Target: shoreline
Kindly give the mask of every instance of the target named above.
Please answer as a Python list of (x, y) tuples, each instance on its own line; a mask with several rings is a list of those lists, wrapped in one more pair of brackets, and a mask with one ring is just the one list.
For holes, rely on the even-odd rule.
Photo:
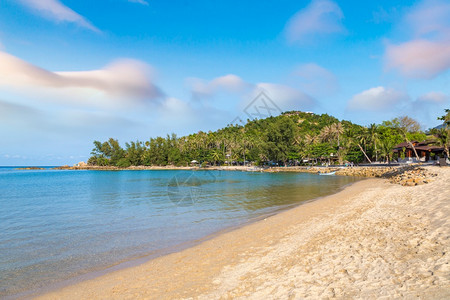
[[(450, 273), (448, 252), (450, 248), (448, 236), (450, 230), (445, 212), (450, 212), (447, 196), (449, 192), (449, 170), (445, 168), (427, 167), (440, 175), (428, 185), (405, 187), (389, 183), (384, 179), (370, 179), (357, 182), (337, 193), (298, 206), (228, 232), (222, 233), (187, 249), (153, 259), (133, 267), (119, 270), (42, 295), (39, 299), (100, 298), (180, 298), (193, 297), (197, 298), (242, 297), (256, 298), (275, 294), (282, 298), (290, 295), (323, 297), (328, 294), (338, 296), (373, 296), (382, 290), (375, 284), (389, 279), (390, 289), (382, 288), (384, 294), (391, 296), (418, 293), (425, 296), (431, 288), (438, 295), (450, 295)], [(428, 231), (436, 233), (430, 237), (416, 230), (411, 238), (424, 240), (419, 244), (434, 250), (429, 253), (421, 253), (420, 257), (410, 252), (416, 249), (410, 245), (402, 248), (396, 239), (403, 239), (405, 244), (410, 240), (408, 228), (404, 228), (406, 221), (420, 229), (424, 221)], [(353, 271), (350, 267), (339, 269), (347, 254), (360, 255), (361, 251), (366, 252), (359, 264), (352, 263)], [(360, 291), (349, 293), (344, 285), (353, 274), (354, 280), (350, 286), (362, 286)], [(380, 269), (377, 264), (384, 264), (375, 255), (383, 257), (384, 261), (393, 261), (394, 271), (388, 266)], [(378, 232), (378, 227), (359, 228), (368, 222), (387, 227), (385, 231)], [(416, 267), (417, 261), (423, 254), (426, 258), (425, 265), (433, 271), (417, 269), (424, 264), (422, 260)], [(400, 250), (394, 251), (388, 247), (400, 247), (405, 253), (400, 259), (392, 256)], [(324, 243), (336, 242), (336, 238), (340, 247), (330, 245), (329, 249), (321, 249)], [(305, 280), (320, 276), (321, 272), (329, 273), (325, 279)], [(415, 282), (402, 282), (403, 275), (412, 277)], [(326, 240), (327, 233), (339, 230), (344, 231), (342, 235), (331, 234)], [(367, 270), (366, 279), (357, 274), (359, 270)], [(378, 270), (378, 277), (371, 278), (370, 270)], [(385, 220), (381, 212), (392, 215), (392, 220)], [(374, 230), (380, 241), (369, 241), (374, 234)], [(371, 251), (374, 246), (382, 242), (384, 247)], [(406, 270), (404, 265), (416, 272), (404, 275)], [(422, 281), (431, 279), (430, 287), (425, 287)], [(337, 282), (344, 287), (329, 287), (332, 282)], [(350, 231), (345, 225), (349, 222), (356, 227)], [(355, 236), (362, 229), (367, 230), (366, 234)], [(373, 262), (366, 262), (363, 258), (374, 258)], [(313, 256), (308, 263), (301, 261)], [(332, 257), (345, 255), (340, 260)], [(291, 282), (291, 286), (286, 287), (285, 282)], [(404, 261), (408, 254), (412, 259)], [(321, 260), (312, 264), (318, 256)], [(418, 217), (411, 220), (411, 214)], [(390, 229), (390, 223), (397, 225)], [(416, 193), (416, 199), (411, 198)]]
[(109, 273), (135, 267), (147, 263), (152, 260), (167, 256), (172, 254), (181, 252), (201, 244), (224, 234), (226, 234), (250, 225), (255, 223), (309, 203), (317, 201), (323, 198), (328, 197), (340, 192), (356, 183), (357, 181), (342, 185), (337, 191), (332, 194), (309, 199), (297, 203), (284, 205), (279, 207), (275, 210), (252, 218), (243, 223), (230, 226), (194, 240), (189, 241), (162, 249), (156, 250), (138, 257), (133, 257), (125, 260), (119, 261), (104, 268), (88, 272), (50, 285), (46, 287), (22, 292), (14, 295), (8, 296), (6, 299), (26, 298), (24, 299), (39, 297), (70, 286), (76, 285), (85, 281), (92, 280), (105, 275)]
[[(422, 164), (406, 164), (402, 165), (396, 164), (389, 165), (383, 164), (378, 164), (358, 166), (301, 166), (271, 167), (265, 168), (250, 166), (212, 166), (208, 167), (188, 166), (132, 166), (124, 168), (113, 166), (92, 166), (84, 164), (80, 166), (68, 166), (68, 165), (50, 168), (53, 170), (80, 170), (103, 171), (121, 171), (168, 170), (202, 171), (236, 171), (259, 172), (266, 172), (270, 173), (285, 172), (312, 173), (312, 174), (333, 172), (337, 175), (364, 177), (388, 177), (404, 171), (427, 166)], [(37, 168), (20, 168), (24, 170), (39, 169)]]

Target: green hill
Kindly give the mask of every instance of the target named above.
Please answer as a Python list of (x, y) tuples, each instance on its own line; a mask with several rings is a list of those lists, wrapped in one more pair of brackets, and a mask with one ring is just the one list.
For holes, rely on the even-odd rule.
[[(404, 140), (406, 136), (402, 136), (402, 118), (384, 122), (380, 125), (372, 124), (367, 128), (344, 120), (340, 120), (327, 114), (320, 115), (312, 113), (296, 111), (289, 111), (275, 117), (248, 121), (245, 126), (231, 125), (213, 132), (200, 132), (178, 138), (174, 133), (165, 137), (156, 137), (144, 142), (138, 141), (126, 143), (125, 148), (121, 147), (118, 141), (112, 138), (105, 142), (95, 141), (88, 165), (110, 165), (122, 167), (144, 165), (148, 166), (153, 165), (162, 166), (166, 165), (185, 166), (190, 164), (194, 160), (204, 164), (221, 165), (250, 163), (258, 165), (269, 164), (315, 164), (320, 163), (341, 164), (346, 161), (358, 163), (367, 160), (392, 160), (391, 148)], [(408, 139), (423, 140), (427, 136), (416, 127), (404, 128)]]

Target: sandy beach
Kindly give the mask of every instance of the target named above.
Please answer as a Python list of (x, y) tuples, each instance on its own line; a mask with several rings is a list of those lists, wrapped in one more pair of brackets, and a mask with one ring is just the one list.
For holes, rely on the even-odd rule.
[(359, 298), (411, 298), (439, 299), (450, 298), (450, 168), (426, 167), (427, 171), (438, 175), (430, 183), (416, 186), (403, 186), (391, 183), (386, 179), (369, 179), (358, 182), (338, 193), (300, 206), (230, 232), (223, 233), (189, 249), (151, 260), (138, 266), (120, 270), (43, 295), (38, 299), (212, 299), (243, 298), (248, 299)]

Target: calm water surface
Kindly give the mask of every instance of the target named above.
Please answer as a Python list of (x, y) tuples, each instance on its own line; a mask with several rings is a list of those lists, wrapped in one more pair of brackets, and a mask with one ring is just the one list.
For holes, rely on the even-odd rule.
[(221, 171), (65, 171), (57, 170), (17, 170), (13, 168), (0, 167), (0, 297), (10, 296), (19, 293), (36, 290), (84, 274), (105, 269), (118, 263), (146, 255), (160, 255), (179, 245), (191, 242), (226, 228), (237, 226), (311, 199), (330, 194), (357, 180), (353, 177), (333, 176), (323, 176), (295, 173), (272, 173)]

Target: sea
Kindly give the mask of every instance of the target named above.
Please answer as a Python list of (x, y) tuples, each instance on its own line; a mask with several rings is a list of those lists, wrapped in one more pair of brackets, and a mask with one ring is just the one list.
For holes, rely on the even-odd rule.
[(129, 170), (120, 171), (56, 170), (46, 166), (41, 170), (22, 170), (17, 167), (0, 167), (0, 298), (12, 298), (29, 295), (47, 290), (132, 263), (147, 260), (192, 246), (220, 232), (239, 227), (320, 197), (335, 193), (359, 179), (354, 177), (338, 176), (319, 176), (315, 174), (283, 172), (276, 173), (209, 170)]

